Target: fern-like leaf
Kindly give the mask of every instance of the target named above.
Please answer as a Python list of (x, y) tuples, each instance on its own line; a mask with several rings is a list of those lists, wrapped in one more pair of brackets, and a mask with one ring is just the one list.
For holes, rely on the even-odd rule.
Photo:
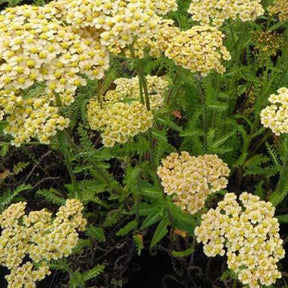
[(65, 199), (60, 192), (53, 188), (49, 188), (51, 189), (42, 189), (37, 191), (36, 194), (42, 196), (44, 199), (50, 203), (55, 204), (60, 206), (65, 204), (66, 200)]
[(97, 265), (93, 268), (89, 270), (84, 272), (82, 275), (83, 279), (85, 282), (95, 278), (101, 274), (104, 270), (105, 269), (105, 265), (99, 264)]

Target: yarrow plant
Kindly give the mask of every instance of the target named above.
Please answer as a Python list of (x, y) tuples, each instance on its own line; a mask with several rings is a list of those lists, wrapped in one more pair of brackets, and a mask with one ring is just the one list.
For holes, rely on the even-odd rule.
[(139, 43), (145, 43), (145, 39), (150, 37), (157, 32), (158, 26), (162, 19), (161, 15), (165, 15), (170, 11), (175, 11), (177, 8), (177, 2), (174, 0), (160, 1), (147, 0), (149, 1), (123, 0), (118, 0), (112, 3), (104, 0), (94, 1), (79, 1), (77, 2), (69, 0), (61, 0), (59, 1), (52, 1), (49, 5), (57, 8), (60, 13), (58, 15), (70, 25), (79, 28), (88, 28), (99, 34), (101, 44), (107, 47), (112, 53), (117, 54), (123, 52), (123, 50), (129, 51), (128, 46), (132, 44), (135, 40)]
[(188, 12), (192, 15), (192, 19), (201, 23), (202, 24), (210, 24), (214, 26), (221, 26), (226, 19), (231, 19), (235, 20), (238, 16), (241, 21), (251, 21), (255, 20), (259, 16), (264, 14), (264, 10), (261, 4), (261, 0), (223, 0), (216, 1), (202, 0), (192, 0)]
[(237, 201), (237, 196), (233, 193), (226, 193), (224, 200), (219, 202), (216, 209), (211, 209), (206, 213), (201, 216), (202, 220), (201, 225), (195, 228), (195, 233), (198, 242), (202, 242), (204, 246), (204, 253), (208, 256), (213, 257), (217, 255), (227, 255), (227, 260), (228, 268), (237, 274), (238, 278), (243, 284), (253, 288), (258, 288), (262, 285), (268, 285), (274, 284), (277, 278), (281, 278), (281, 274), (277, 268), (277, 262), (284, 257), (283, 241), (279, 235), (279, 224), (277, 218), (274, 217), (275, 209), (270, 202), (261, 201), (258, 196), (244, 192), (239, 196), (240, 204)]
[[(0, 240), (0, 248), (1, 254), (0, 261), (1, 265), (5, 265), (12, 272), (6, 277), (9, 288), (29, 288), (36, 287), (35, 282), (44, 279), (45, 276), (50, 274), (49, 265), (49, 261), (69, 256), (79, 240), (77, 231), (84, 231), (86, 224), (86, 219), (82, 216), (83, 205), (79, 200), (73, 199), (68, 199), (65, 205), (61, 207), (56, 214), (56, 218), (52, 219), (52, 214), (45, 209), (38, 211), (32, 211), (27, 215), (25, 215), (26, 202), (20, 202), (10, 205), (0, 216), (0, 225), (2, 229)], [(26, 260), (27, 255), (30, 260)]]
[[(131, 79), (120, 78), (114, 81), (116, 85), (115, 90), (109, 90), (105, 95), (101, 102), (97, 99), (91, 99), (87, 107), (87, 116), (91, 129), (100, 131), (102, 137), (104, 146), (111, 147), (118, 143), (125, 143), (141, 132), (143, 133), (153, 126), (153, 116), (152, 111), (147, 111), (146, 106), (141, 103), (141, 97), (139, 89), (139, 80), (137, 76)], [(150, 97), (150, 106), (153, 111), (159, 108), (163, 105), (164, 97), (164, 93), (168, 86), (168, 82), (156, 76), (147, 76), (147, 86)]]
[[(31, 138), (37, 138), (41, 143), (49, 144), (51, 137), (56, 134), (56, 130), (62, 130), (69, 125), (69, 119), (61, 117), (59, 107), (68, 106), (74, 101), (74, 97), (77, 87), (81, 85), (86, 85), (86, 80), (79, 74), (85, 74), (91, 79), (102, 78), (105, 70), (109, 67), (109, 56), (107, 51), (100, 43), (98, 38), (86, 31), (76, 31), (72, 26), (68, 26), (56, 19), (57, 9), (48, 6), (38, 7), (26, 6), (9, 8), (0, 13), (0, 32), (1, 36), (0, 51), (0, 106), (2, 110), (1, 120), (4, 116), (8, 124), (4, 132), (13, 136), (12, 145), (19, 146), (25, 142), (29, 142)], [(38, 99), (33, 99), (33, 86), (36, 82), (44, 85)], [(22, 91), (25, 90), (25, 98)]]
[(207, 196), (220, 190), (225, 189), (228, 182), (227, 181), (226, 177), (228, 177), (230, 171), (226, 163), (225, 163), (215, 155), (191, 156), (188, 152), (182, 151), (180, 155), (174, 152), (162, 160), (162, 165), (157, 168), (157, 173), (161, 180), (161, 183), (164, 188), (164, 192), (168, 195), (172, 195), (173, 202), (184, 210), (192, 214), (195, 213), (204, 207)]
[(272, 14), (277, 14), (279, 18), (280, 21), (286, 21), (288, 18), (288, 5), (287, 1), (283, 0), (278, 0), (274, 1), (273, 5), (268, 8), (268, 11)]
[(206, 25), (201, 26), (195, 26), (186, 31), (181, 31), (169, 44), (165, 54), (168, 58), (172, 59), (176, 64), (193, 72), (197, 72), (204, 76), (206, 76), (211, 70), (215, 69), (219, 73), (224, 73), (225, 69), (220, 60), (230, 60), (231, 57), (225, 46), (223, 46), (223, 39), (224, 35), (216, 28)]
[[(126, 285), (130, 262), (145, 249), (165, 250), (173, 260), (175, 271), (171, 278), (182, 287), (195, 286), (208, 287), (222, 281), (224, 286), (247, 286), (257, 288), (263, 286), (283, 287), (286, 279), (280, 279), (282, 266), (277, 263), (284, 257), (285, 231), (280, 238), (279, 223), (287, 223), (288, 167), (288, 100), (287, 75), (282, 72), (288, 70), (286, 2), (278, 0), (182, 0), (69, 0), (35, 1), (35, 5), (16, 6), (22, 0), (2, 0), (0, 11), (0, 190), (0, 235), (0, 263), (12, 272), (6, 276), (9, 288), (55, 287), (83, 288), (88, 287), (121, 287)], [(205, 254), (209, 257), (220, 255), (227, 258), (227, 271), (218, 270), (209, 275), (210, 259), (194, 257), (193, 253), (203, 253), (197, 242), (203, 243)], [(237, 198), (236, 194), (227, 192), (226, 187), (230, 191), (255, 190), (255, 195), (244, 192)], [(50, 270), (61, 270), (61, 278), (51, 274)], [(204, 277), (190, 272), (195, 267)], [(170, 273), (160, 281), (165, 286)], [(38, 207), (48, 207), (37, 212)]]
[(261, 122), (266, 128), (270, 128), (275, 135), (279, 135), (283, 133), (288, 133), (288, 115), (287, 117), (288, 109), (288, 90), (285, 86), (281, 88), (276, 91), (280, 94), (271, 94), (268, 100), (272, 105), (268, 106), (264, 109), (261, 112)]

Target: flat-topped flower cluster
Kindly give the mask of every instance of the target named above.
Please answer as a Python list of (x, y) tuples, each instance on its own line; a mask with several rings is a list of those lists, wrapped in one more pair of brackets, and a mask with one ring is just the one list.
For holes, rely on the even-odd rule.
[(279, 224), (277, 218), (274, 217), (275, 209), (270, 202), (261, 201), (259, 197), (245, 192), (239, 196), (240, 204), (237, 201), (237, 196), (233, 193), (226, 193), (224, 200), (219, 202), (216, 209), (211, 209), (206, 213), (201, 216), (202, 220), (201, 225), (195, 228), (195, 233), (198, 242), (202, 242), (204, 246), (204, 251), (207, 256), (227, 255), (227, 259), (228, 268), (235, 272), (242, 283), (252, 288), (258, 288), (262, 285), (270, 285), (274, 283), (276, 279), (281, 278), (281, 273), (278, 271), (277, 262), (284, 257), (286, 251), (282, 248), (283, 242), (279, 235)]
[(25, 142), (29, 142), (31, 138), (37, 138), (40, 142), (48, 144), (52, 136), (56, 134), (56, 130), (62, 130), (69, 125), (69, 119), (65, 119), (60, 114), (60, 107), (69, 105), (73, 102), (77, 87), (86, 84), (86, 80), (81, 75), (85, 75), (92, 79), (99, 79), (103, 77), (105, 70), (109, 68), (109, 55), (107, 49), (99, 43), (97, 35), (92, 35), (87, 31), (77, 31), (71, 26), (67, 26), (56, 18), (57, 9), (50, 6), (38, 7), (25, 5), (6, 9), (1, 12), (0, 17), (0, 97), (1, 120), (6, 115), (7, 126), (4, 132), (13, 136), (12, 144), (19, 146)]
[(104, 146), (111, 147), (118, 143), (124, 143), (128, 141), (137, 134), (145, 132), (153, 125), (153, 116), (152, 111), (156, 110), (162, 106), (164, 99), (164, 95), (169, 83), (161, 78), (156, 76), (147, 76), (147, 85), (148, 93), (150, 96), (150, 104), (152, 112), (147, 110), (145, 105), (141, 103), (140, 96), (139, 81), (138, 76), (130, 79), (124, 78), (120, 78), (114, 81), (116, 85), (115, 90), (109, 90), (105, 95), (102, 102), (100, 104), (98, 99), (94, 98), (90, 100), (87, 106), (87, 113), (88, 119), (91, 129), (100, 131)]
[(268, 8), (268, 11), (272, 14), (277, 14), (279, 18), (279, 20), (283, 22), (287, 20), (288, 18), (288, 2), (285, 0), (278, 0), (274, 1), (273, 5)]
[(215, 69), (219, 73), (223, 74), (225, 72), (225, 68), (221, 63), (222, 60), (231, 60), (231, 55), (223, 44), (224, 34), (216, 28), (206, 25), (195, 26), (188, 30), (184, 31), (179, 31), (179, 34), (170, 42), (164, 55), (173, 60), (176, 64), (193, 72), (197, 72), (204, 76), (206, 76), (211, 70)]
[(272, 94), (268, 99), (271, 104), (261, 111), (261, 122), (264, 126), (265, 127), (270, 128), (275, 135), (279, 135), (283, 133), (288, 133), (288, 90), (285, 86), (281, 88), (276, 91), (280, 94)]
[(177, 153), (172, 153), (162, 160), (162, 165), (157, 168), (157, 173), (161, 180), (161, 183), (164, 188), (164, 192), (168, 195), (172, 195), (173, 202), (182, 209), (192, 214), (195, 213), (204, 207), (206, 198), (210, 194), (226, 188), (228, 182), (226, 178), (229, 174), (230, 171), (226, 163), (225, 163), (215, 155), (191, 156), (188, 152), (182, 151), (180, 155)]
[(238, 16), (241, 21), (253, 21), (259, 16), (264, 14), (264, 10), (261, 4), (261, 0), (204, 0), (192, 0), (188, 12), (192, 15), (192, 19), (201, 23), (202, 24), (209, 24), (217, 27), (221, 26), (226, 19), (231, 19), (235, 20)]
[[(2, 229), (0, 240), (0, 264), (5, 266), (12, 272), (4, 278), (7, 278), (9, 288), (31, 288), (36, 287), (35, 282), (43, 279), (50, 273), (48, 264), (50, 260), (55, 260), (67, 256), (71, 254), (78, 241), (78, 231), (84, 231), (86, 224), (86, 219), (82, 216), (83, 205), (79, 200), (73, 199), (68, 199), (65, 205), (59, 208), (59, 210), (56, 214), (56, 218), (52, 219), (52, 214), (45, 209), (38, 211), (33, 211), (25, 215), (26, 202), (20, 202), (10, 205), (0, 216), (0, 225)], [(26, 260), (28, 255), (30, 260)]]

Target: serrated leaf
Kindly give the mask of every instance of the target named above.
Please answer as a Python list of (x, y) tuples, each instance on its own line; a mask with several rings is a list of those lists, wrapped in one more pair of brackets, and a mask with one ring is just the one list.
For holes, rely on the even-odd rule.
[(87, 228), (86, 232), (90, 237), (100, 242), (105, 242), (106, 240), (105, 234), (104, 233), (104, 229), (101, 227), (96, 227), (92, 225), (91, 225)]
[(134, 235), (133, 236), (133, 237), (135, 244), (137, 248), (137, 255), (140, 256), (141, 254), (141, 252), (144, 248), (143, 240), (143, 236), (140, 234), (136, 234)]
[(140, 230), (142, 230), (152, 225), (160, 220), (163, 216), (164, 212), (164, 208), (161, 208), (159, 211), (159, 208), (156, 208), (151, 214), (146, 217), (140, 228)]
[(93, 268), (89, 270), (84, 272), (82, 275), (82, 277), (85, 282), (95, 278), (98, 276), (104, 271), (105, 267), (104, 265), (99, 264), (97, 265)]
[(138, 224), (136, 220), (133, 220), (129, 222), (122, 228), (116, 233), (116, 236), (123, 236), (127, 234), (132, 230), (136, 228), (137, 228)]
[(163, 239), (168, 232), (167, 225), (168, 227), (169, 223), (168, 219), (165, 218), (161, 220), (158, 225), (153, 236), (152, 241), (151, 239), (150, 249), (156, 245), (159, 241)]
[(154, 199), (158, 199), (163, 198), (163, 191), (159, 188), (156, 186), (151, 185), (146, 182), (142, 181), (140, 187), (140, 195), (146, 196), (146, 197)]
[(196, 225), (196, 220), (194, 216), (186, 212), (183, 212), (181, 208), (172, 203), (168, 203), (171, 217), (172, 217), (172, 223), (175, 228), (181, 229), (188, 232), (191, 236), (193, 233), (194, 229)]
[(273, 205), (275, 207), (277, 207), (286, 197), (288, 193), (288, 186), (287, 186), (283, 188), (282, 191), (272, 193), (270, 197), (269, 196), (269, 200)]

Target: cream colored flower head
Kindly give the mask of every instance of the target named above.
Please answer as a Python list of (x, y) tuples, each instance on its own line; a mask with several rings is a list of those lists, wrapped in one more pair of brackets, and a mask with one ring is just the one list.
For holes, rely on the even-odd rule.
[(283, 133), (288, 133), (288, 89), (284, 87), (281, 88), (277, 90), (278, 94), (274, 94), (270, 95), (269, 99), (268, 99), (271, 104), (261, 111), (260, 115), (261, 117), (261, 122), (264, 127), (269, 128), (270, 128), (275, 135), (279, 135)]
[[(91, 34), (87, 31), (77, 31), (74, 27), (65, 25), (64, 23), (56, 19), (57, 9), (48, 6), (40, 7), (25, 5), (5, 9), (0, 14), (0, 60), (0, 88), (7, 88), (26, 89), (32, 86), (36, 82), (44, 82), (47, 86), (47, 92), (52, 91), (61, 94), (74, 93), (77, 87), (81, 85), (86, 85), (86, 80), (78, 75), (85, 74), (92, 79), (99, 79), (103, 77), (105, 70), (109, 68), (109, 57), (106, 48), (100, 45), (99, 35), (95, 34)], [(66, 98), (62, 99), (63, 104), (67, 104)], [(68, 104), (72, 104), (69, 99)]]
[(195, 72), (199, 73), (203, 76), (206, 76), (211, 70), (215, 70), (221, 74), (225, 72), (225, 67), (221, 63), (222, 60), (230, 60), (231, 57), (225, 46), (223, 46), (223, 41), (224, 35), (221, 31), (214, 27), (206, 25), (202, 26), (195, 26), (186, 31), (182, 31), (168, 43), (168, 48), (165, 52), (166, 56), (174, 61), (176, 65), (180, 66), (189, 70), (194, 73)]
[(164, 15), (171, 11), (177, 10), (177, 0), (171, 0), (160, 1), (150, 0), (117, 0), (112, 2), (105, 0), (77, 0), (58, 0), (50, 2), (48, 6), (57, 7), (59, 13), (59, 17), (69, 24), (79, 29), (88, 27), (96, 32), (100, 32), (101, 44), (107, 47), (113, 53), (117, 54), (130, 45), (136, 39), (143, 39), (157, 31), (157, 25), (161, 18), (159, 15)]
[(217, 26), (217, 27), (221, 26), (226, 19), (231, 19), (235, 20), (238, 16), (242, 22), (249, 21), (253, 21), (259, 16), (264, 15), (264, 10), (261, 4), (261, 0), (204, 0), (192, 0), (188, 11), (192, 16), (193, 20), (201, 23), (201, 24)]
[(227, 260), (228, 268), (237, 274), (239, 280), (248, 287), (259, 288), (263, 285), (270, 286), (279, 278), (281, 278), (281, 274), (278, 270), (277, 263), (280, 259), (284, 258), (285, 252), (283, 248), (283, 241), (279, 235), (279, 224), (277, 218), (274, 217), (275, 209), (270, 202), (261, 201), (259, 197), (245, 192), (239, 196), (239, 202), (235, 193), (226, 193), (224, 200), (219, 202), (216, 209), (211, 209), (206, 213), (202, 215), (201, 225), (195, 228), (195, 233), (198, 242), (202, 242), (204, 246), (204, 252), (207, 256), (212, 257), (219, 255), (227, 255)]
[(146, 107), (141, 102), (140, 96), (139, 81), (139, 77), (134, 77), (130, 79), (124, 78), (119, 78), (114, 81), (116, 86), (114, 90), (109, 90), (103, 98), (102, 107), (100, 107), (100, 104), (97, 99), (91, 99), (87, 107), (87, 111), (88, 119), (91, 129), (100, 131), (104, 146), (111, 147), (118, 143), (125, 143), (132, 139), (137, 134), (146, 132), (153, 124), (153, 116), (152, 112), (158, 109), (163, 105), (164, 99), (164, 94), (168, 87), (169, 82), (159, 77), (147, 75), (146, 79), (151, 111), (147, 111)]
[(62, 130), (68, 127), (70, 122), (68, 118), (61, 117), (59, 108), (54, 106), (47, 98), (47, 94), (43, 95), (39, 95), (38, 98), (21, 99), (21, 105), (16, 103), (13, 105), (13, 113), (6, 117), (7, 125), (4, 130), (4, 134), (10, 134), (13, 138), (11, 144), (17, 147), (26, 142), (30, 142), (31, 139), (38, 139), (40, 143), (49, 144), (52, 137), (56, 134), (58, 130)]
[[(133, 99), (139, 101), (140, 101), (140, 95), (139, 80), (138, 76), (129, 79), (127, 78), (119, 78), (114, 81), (115, 85), (116, 85), (115, 90), (111, 90), (106, 93), (105, 97), (105, 101), (110, 103), (129, 99)], [(164, 101), (164, 93), (168, 90), (169, 82), (160, 77), (156, 76), (147, 75), (146, 78), (148, 92), (150, 103), (151, 110), (157, 110), (163, 105)]]
[[(40, 211), (32, 211), (27, 215), (25, 215), (26, 202), (21, 202), (10, 205), (0, 216), (0, 225), (2, 229), (0, 240), (0, 264), (11, 270), (11, 273), (5, 277), (8, 282), (8, 288), (21, 288), (36, 287), (36, 281), (40, 281), (50, 274), (48, 263), (51, 259), (56, 260), (60, 258), (69, 256), (76, 245), (78, 241), (78, 231), (84, 231), (87, 222), (82, 214), (83, 206), (79, 200), (73, 199), (68, 199), (65, 205), (61, 207), (56, 215), (56, 218), (52, 219), (52, 214), (44, 209)], [(31, 261), (25, 259), (29, 256)]]
[(161, 180), (161, 183), (164, 188), (164, 192), (168, 195), (172, 195), (173, 202), (184, 210), (192, 214), (195, 213), (204, 207), (206, 198), (210, 194), (226, 188), (228, 182), (226, 178), (229, 174), (230, 171), (226, 163), (219, 159), (217, 155), (190, 156), (188, 152), (182, 151), (180, 155), (177, 153), (172, 153), (164, 159), (162, 161), (162, 165), (157, 168), (157, 173)]
[(107, 147), (113, 147), (117, 143), (124, 144), (130, 140), (139, 133), (143, 133), (153, 126), (153, 116), (151, 111), (147, 111), (146, 107), (138, 101), (120, 102), (104, 103), (101, 108), (97, 99), (91, 99), (87, 107), (87, 116), (91, 129), (99, 131), (101, 135), (103, 145)]
[(276, 0), (273, 5), (268, 8), (268, 11), (272, 14), (277, 14), (279, 18), (279, 20), (284, 22), (285, 21), (288, 19), (288, 1), (286, 0)]
[[(93, 36), (89, 30), (78, 30), (57, 19), (58, 10), (54, 7), (48, 5), (40, 7), (26, 5), (4, 9), (0, 14), (0, 118), (8, 122), (4, 132), (14, 137), (10, 144), (18, 146), (35, 138), (44, 144), (49, 144), (52, 136), (56, 134), (57, 130), (62, 130), (69, 125), (69, 120), (61, 116), (60, 106), (69, 106), (73, 102), (77, 87), (86, 85), (86, 79), (81, 75), (85, 75), (92, 79), (99, 79), (103, 78), (105, 70), (109, 68), (109, 54), (107, 49), (100, 44), (99, 34), (94, 32)], [(41, 83), (41, 89), (37, 85)]]

